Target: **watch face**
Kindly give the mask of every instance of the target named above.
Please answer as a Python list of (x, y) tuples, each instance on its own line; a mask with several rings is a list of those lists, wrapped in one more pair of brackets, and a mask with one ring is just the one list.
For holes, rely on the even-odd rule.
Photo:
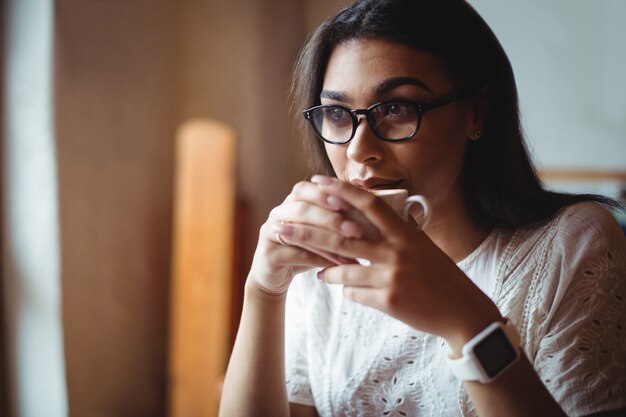
[(502, 329), (499, 328), (495, 330), (473, 348), (473, 353), (482, 365), (489, 378), (493, 378), (509, 364), (516, 359), (517, 355), (516, 351), (507, 338)]

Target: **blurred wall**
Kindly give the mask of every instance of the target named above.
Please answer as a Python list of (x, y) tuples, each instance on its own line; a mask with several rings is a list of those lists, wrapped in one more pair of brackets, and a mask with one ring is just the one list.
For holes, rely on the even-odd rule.
[(324, 14), (322, 3), (309, 0), (238, 0), (230, 3), (201, 0), (141, 0), (106, 2), (95, 0), (57, 0), (56, 7), (56, 110), (59, 169), (64, 323), (70, 415), (78, 417), (129, 416), (135, 417), (164, 415), (166, 392), (166, 356), (173, 158), (175, 128), (189, 118), (203, 117), (216, 118), (233, 125), (239, 133), (238, 156), (238, 193), (241, 207), (240, 223), (247, 225), (240, 235), (238, 270), (245, 275), (256, 242), (259, 228), (271, 208), (281, 201), (296, 181), (304, 177), (305, 169), (292, 129), (287, 93), (294, 59), (317, 13)]
[(581, 0), (554, 1), (534, 0), (469, 0), (492, 28), (500, 40), (512, 63), (519, 91), (521, 109), (528, 140), (539, 167), (550, 169), (554, 168), (604, 170), (626, 170), (626, 80), (626, 49), (623, 44), (626, 37), (626, 3), (622, 0), (603, 0), (592, 2)]
[(70, 415), (78, 417), (131, 416), (160, 416), (164, 411), (167, 322), (173, 138), (176, 125), (177, 35), (176, 3), (165, 0), (112, 1), (58, 0), (56, 5), (56, 110), (59, 177), (65, 351)]
[(203, 0), (183, 0), (182, 4), (180, 37), (179, 58), (180, 70), (180, 102), (179, 116), (181, 120), (193, 117), (215, 117), (231, 124), (239, 131), (239, 194), (251, 207), (250, 213), (253, 229), (247, 232), (256, 239), (257, 230), (270, 208), (282, 200), (294, 180), (305, 174), (297, 153), (297, 143), (293, 139), (287, 97), (293, 61), (305, 35), (301, 2), (290, 0), (263, 1), (259, 0), (241, 0), (234, 2), (210, 2)]

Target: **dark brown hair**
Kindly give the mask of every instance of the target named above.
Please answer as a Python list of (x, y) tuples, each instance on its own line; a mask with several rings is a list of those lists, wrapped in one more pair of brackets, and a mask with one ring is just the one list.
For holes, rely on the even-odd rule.
[(362, 0), (354, 3), (327, 20), (312, 33), (302, 50), (295, 67), (292, 91), (299, 131), (302, 135), (313, 172), (334, 175), (321, 141), (316, 139), (314, 134), (301, 115), (301, 110), (319, 104), (324, 74), (330, 54), (337, 45), (348, 40), (374, 38), (392, 41), (434, 54), (441, 59), (449, 76), (460, 86), (479, 89), (485, 88), (489, 112), (484, 128), (484, 135), (479, 141), (468, 141), (463, 167), (464, 197), (471, 214), (476, 221), (486, 226), (508, 228), (534, 225), (548, 220), (563, 207), (581, 201), (594, 201), (613, 206), (615, 202), (605, 197), (593, 195), (577, 195), (552, 192), (544, 189), (537, 176), (526, 148), (520, 122), (517, 90), (511, 65), (502, 47), (491, 29), (475, 10), (464, 0)]

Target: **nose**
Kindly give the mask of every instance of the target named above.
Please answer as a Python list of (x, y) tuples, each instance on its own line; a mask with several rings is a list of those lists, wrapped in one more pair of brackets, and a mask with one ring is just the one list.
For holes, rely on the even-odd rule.
[(346, 152), (349, 159), (355, 162), (362, 163), (371, 163), (382, 159), (384, 152), (384, 142), (377, 137), (364, 116), (360, 116), (358, 125), (353, 138), (349, 143)]

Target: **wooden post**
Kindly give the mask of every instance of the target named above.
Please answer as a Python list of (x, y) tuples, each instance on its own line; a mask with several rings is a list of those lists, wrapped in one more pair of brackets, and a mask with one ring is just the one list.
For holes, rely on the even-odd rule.
[(184, 124), (179, 130), (177, 137), (173, 245), (169, 355), (169, 417), (211, 417), (217, 415), (220, 385), (224, 374), (229, 351), (230, 311), (232, 276), (235, 197), (235, 149), (236, 135), (232, 129), (218, 122), (205, 120), (193, 120)]

